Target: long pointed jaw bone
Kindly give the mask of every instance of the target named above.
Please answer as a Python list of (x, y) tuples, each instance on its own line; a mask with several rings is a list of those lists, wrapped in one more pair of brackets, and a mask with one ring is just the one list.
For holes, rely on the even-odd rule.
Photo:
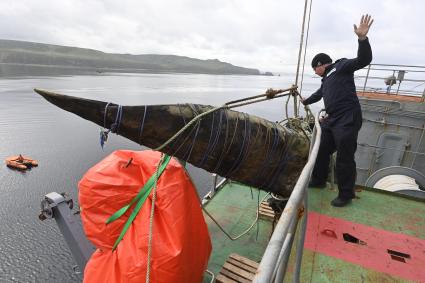
[[(204, 117), (189, 127), (179, 136), (160, 151), (189, 162), (193, 165), (227, 178), (267, 191), (272, 192), (285, 197), (289, 196), (303, 167), (307, 161), (309, 148), (309, 141), (304, 135), (264, 119), (244, 113), (226, 109), (221, 109)], [(117, 112), (122, 108), (122, 116), (116, 129), (118, 134), (127, 138), (137, 143), (154, 149), (162, 145), (196, 116), (212, 109), (212, 106), (191, 104), (136, 106), (120, 106), (116, 104), (64, 95), (44, 90), (34, 89), (37, 93), (53, 104), (63, 109), (95, 123), (102, 127), (109, 128), (116, 120)]]

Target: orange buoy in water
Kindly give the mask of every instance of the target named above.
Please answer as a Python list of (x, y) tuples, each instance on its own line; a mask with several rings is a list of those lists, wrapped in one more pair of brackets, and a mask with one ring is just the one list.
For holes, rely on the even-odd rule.
[(28, 157), (22, 156), (21, 154), (17, 156), (11, 156), (7, 158), (6, 158), (5, 162), (8, 167), (13, 169), (22, 170), (26, 170), (32, 168), (30, 167), (34, 167), (38, 166), (38, 162)]

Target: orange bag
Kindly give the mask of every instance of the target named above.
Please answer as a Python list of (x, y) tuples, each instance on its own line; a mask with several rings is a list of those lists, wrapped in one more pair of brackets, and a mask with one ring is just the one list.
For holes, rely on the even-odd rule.
[[(152, 151), (137, 152), (120, 150), (114, 152), (89, 170), (83, 177), (79, 184), (79, 199), (84, 230), (87, 236), (98, 249), (94, 253), (87, 264), (84, 273), (84, 282), (139, 282), (146, 282), (149, 227), (153, 190), (149, 196), (123, 238), (114, 251), (112, 249), (135, 205), (131, 207), (123, 216), (110, 224), (106, 224), (107, 219), (117, 211), (129, 203), (139, 192), (147, 180), (155, 173), (160, 157), (160, 153)], [(168, 165), (158, 180), (153, 227), (152, 239), (150, 273), (150, 282), (161, 283), (197, 283), (202, 282), (203, 274), (206, 269), (211, 249), (211, 242), (194, 185), (184, 169), (177, 160), (171, 159)]]

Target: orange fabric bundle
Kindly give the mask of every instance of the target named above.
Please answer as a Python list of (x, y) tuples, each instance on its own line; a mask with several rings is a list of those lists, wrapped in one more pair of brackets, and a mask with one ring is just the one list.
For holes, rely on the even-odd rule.
[[(138, 152), (121, 150), (114, 152), (89, 170), (79, 183), (79, 198), (83, 225), (86, 235), (97, 248), (87, 264), (84, 273), (84, 282), (127, 282), (145, 282), (146, 276), (150, 214), (152, 202), (152, 192), (143, 205), (138, 214), (116, 249), (111, 251), (114, 244), (133, 209), (133, 206), (120, 218), (110, 224), (106, 224), (107, 219), (118, 210), (128, 204), (138, 193), (148, 179), (155, 173), (160, 157), (160, 153), (151, 151)], [(211, 250), (211, 242), (195, 188), (184, 168), (172, 158), (158, 181), (152, 237), (150, 276), (150, 282), (179, 283), (198, 283), (202, 281), (203, 274), (207, 267), (208, 260)]]

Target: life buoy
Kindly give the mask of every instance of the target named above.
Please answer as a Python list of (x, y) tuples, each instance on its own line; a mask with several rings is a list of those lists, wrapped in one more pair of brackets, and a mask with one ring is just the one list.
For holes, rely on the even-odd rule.
[(24, 170), (31, 169), (29, 168), (38, 166), (38, 162), (37, 161), (25, 156), (19, 155), (17, 156), (11, 156), (7, 158), (6, 158), (5, 162), (8, 167), (13, 169)]

